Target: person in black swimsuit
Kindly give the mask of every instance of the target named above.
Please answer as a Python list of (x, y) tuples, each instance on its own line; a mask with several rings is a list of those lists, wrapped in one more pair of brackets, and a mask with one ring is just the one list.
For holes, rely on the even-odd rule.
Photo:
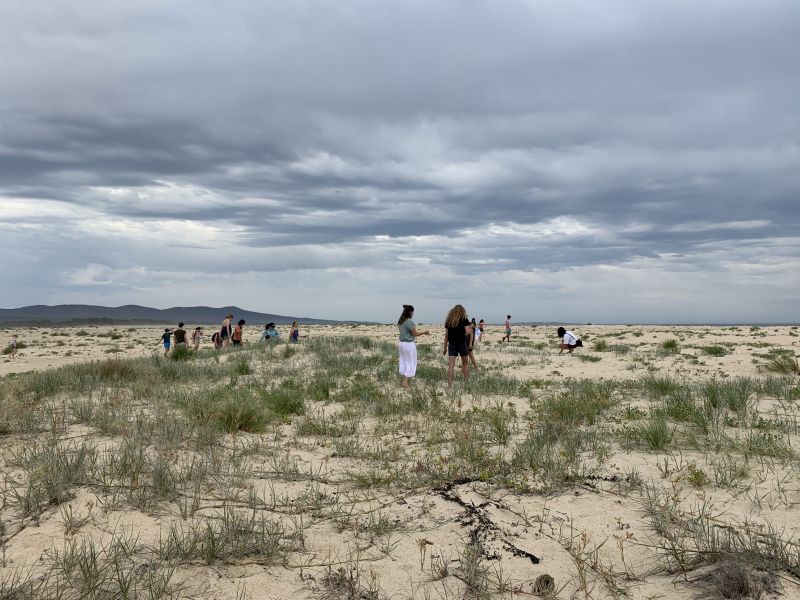
[(447, 378), (449, 390), (451, 388), (454, 374), (456, 357), (460, 356), (462, 360), (461, 368), (465, 383), (469, 379), (468, 342), (468, 337), (470, 333), (470, 325), (465, 308), (458, 303), (449, 311), (445, 321), (445, 330), (444, 349), (443, 354), (448, 354), (448, 371)]
[(224, 320), (223, 320), (219, 334), (219, 338), (221, 342), (223, 347), (227, 348), (229, 346), (232, 335), (232, 323), (233, 315), (229, 313)]

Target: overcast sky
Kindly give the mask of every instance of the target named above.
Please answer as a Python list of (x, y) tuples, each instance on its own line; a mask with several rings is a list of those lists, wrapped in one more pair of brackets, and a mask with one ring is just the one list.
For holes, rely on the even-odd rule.
[(579, 322), (797, 322), (800, 285), (800, 3), (796, 0), (720, 0), (378, 1), (94, 1), (10, 0), (0, 4), (0, 207), (2, 306), (67, 303), (174, 305), (235, 305), (264, 312), (332, 318), (394, 321), (405, 303), (414, 303), (419, 321), (440, 322), (449, 306), (460, 301), (477, 318)]

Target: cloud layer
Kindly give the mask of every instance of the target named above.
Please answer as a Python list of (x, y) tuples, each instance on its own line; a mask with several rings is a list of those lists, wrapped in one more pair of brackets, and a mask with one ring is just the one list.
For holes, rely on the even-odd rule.
[(360, 2), (162, 2), (5, 3), (0, 10), (0, 229), (4, 241), (3, 304), (86, 302), (153, 305), (238, 303), (252, 309), (333, 318), (393, 319), (402, 301), (418, 305), (419, 317), (435, 322), (456, 301), (492, 322), (511, 312), (518, 320), (611, 321), (792, 321), (800, 288), (800, 235), (797, 216), (800, 187), (800, 57), (800, 5), (790, 0), (756, 3), (742, 1), (576, 2)]

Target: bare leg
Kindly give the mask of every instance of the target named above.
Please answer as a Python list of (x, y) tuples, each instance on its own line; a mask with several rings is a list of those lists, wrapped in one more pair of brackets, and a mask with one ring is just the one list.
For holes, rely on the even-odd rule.
[[(456, 357), (454, 356), (448, 356), (448, 371), (447, 375), (448, 389), (451, 389), (454, 374)], [(464, 362), (462, 359), (462, 365)]]
[(478, 369), (478, 365), (473, 352), (471, 349), (469, 352), (469, 360), (473, 367), (477, 372)]
[(468, 381), (470, 372), (469, 371), (469, 364), (468, 357), (462, 357), (462, 372), (465, 384)]

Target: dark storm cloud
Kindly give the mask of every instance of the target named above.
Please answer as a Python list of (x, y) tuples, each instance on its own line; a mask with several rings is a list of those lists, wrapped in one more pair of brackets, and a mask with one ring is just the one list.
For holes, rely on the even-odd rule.
[[(798, 118), (800, 7), (796, 2), (547, 2), (475, 3), (470, 1), (378, 3), (364, 2), (235, 3), (224, 7), (204, 3), (108, 2), (69, 7), (40, 2), (4, 4), (0, 15), (0, 201), (6, 204), (0, 223), (18, 246), (52, 254), (47, 268), (69, 274), (72, 282), (114, 281), (113, 270), (136, 279), (139, 268), (200, 273), (224, 266), (234, 272), (401, 266), (400, 259), (422, 261), (436, 272), (487, 273), (624, 265), (671, 255), (670, 268), (724, 270), (721, 264), (747, 263), (749, 242), (785, 259), (782, 282), (796, 262), (797, 196), (800, 185), (800, 122)], [(51, 216), (33, 207), (46, 199), (72, 208)], [(712, 247), (731, 260), (705, 261)], [(24, 288), (31, 282), (15, 268), (11, 277)], [(223, 259), (205, 251), (225, 245)], [(170, 254), (158, 251), (158, 243), (170, 244)]]

